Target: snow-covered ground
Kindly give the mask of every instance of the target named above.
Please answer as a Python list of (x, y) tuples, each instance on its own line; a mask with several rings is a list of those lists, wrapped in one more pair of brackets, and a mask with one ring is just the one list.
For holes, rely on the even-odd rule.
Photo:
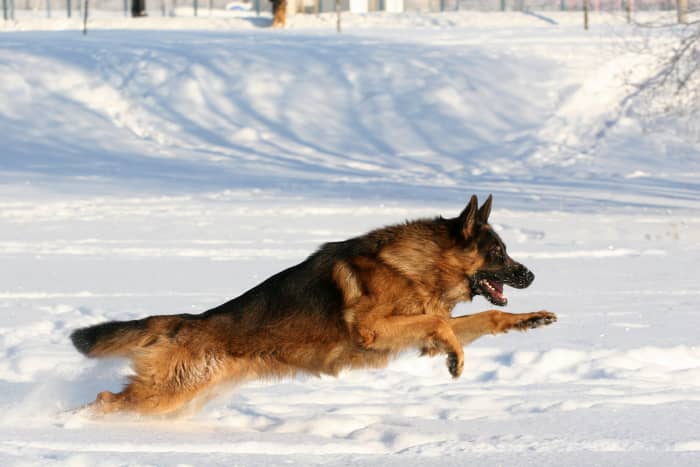
[[(334, 34), (334, 16), (294, 17), (284, 32), (259, 28), (259, 22), (237, 18), (95, 19), (87, 38), (78, 34), (79, 22), (32, 20), (0, 25), (0, 462), (4, 465), (472, 465), (697, 465), (700, 461), (700, 290), (696, 276), (700, 259), (700, 144), (691, 142), (699, 116), (641, 119), (643, 102), (627, 98), (630, 80), (643, 76), (650, 59), (634, 52), (645, 36), (615, 16), (595, 15), (591, 32), (580, 29), (580, 14), (470, 13), (346, 16), (344, 34)], [(528, 290), (510, 291), (510, 311), (547, 309), (559, 315), (556, 325), (526, 333), (484, 338), (467, 348), (464, 376), (453, 382), (440, 359), (406, 354), (384, 370), (346, 372), (337, 377), (248, 383), (225, 393), (196, 413), (178, 420), (125, 417), (95, 420), (68, 412), (104, 389), (118, 390), (129, 371), (126, 361), (87, 361), (72, 348), (67, 337), (72, 329), (105, 320), (201, 311), (225, 301), (285, 267), (300, 261), (320, 244), (408, 218), (457, 214), (473, 192), (496, 196), (492, 218), (514, 257), (532, 268), (538, 278)], [(457, 309), (467, 314), (489, 308), (482, 298)]]

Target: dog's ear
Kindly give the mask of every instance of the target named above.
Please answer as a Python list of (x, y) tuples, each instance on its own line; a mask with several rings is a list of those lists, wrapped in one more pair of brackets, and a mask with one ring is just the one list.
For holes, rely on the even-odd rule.
[(481, 207), (478, 212), (478, 219), (480, 222), (485, 224), (488, 223), (488, 219), (491, 211), (492, 203), (493, 196), (490, 194), (487, 199)]
[(462, 212), (459, 217), (460, 224), (463, 236), (466, 238), (470, 237), (473, 233), (476, 225), (478, 211), (478, 201), (476, 195), (472, 195), (469, 202)]

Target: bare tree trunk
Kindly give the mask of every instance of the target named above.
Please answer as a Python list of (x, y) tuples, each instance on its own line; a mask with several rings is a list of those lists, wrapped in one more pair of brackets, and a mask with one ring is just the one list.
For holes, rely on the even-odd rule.
[(87, 35), (87, 22), (88, 16), (89, 0), (84, 0), (83, 15), (83, 35)]
[(146, 4), (145, 0), (132, 0), (131, 5), (131, 13), (132, 17), (142, 17), (146, 16)]
[(340, 33), (341, 31), (341, 0), (335, 0), (335, 4), (337, 16), (337, 32)]
[(584, 18), (584, 29), (587, 30), (589, 29), (589, 20), (588, 16), (589, 8), (589, 0), (584, 0), (583, 6)]
[(287, 0), (272, 0), (273, 4), (273, 19), (272, 28), (282, 28), (286, 25), (286, 20)]
[(677, 4), (678, 22), (682, 24), (687, 24), (688, 20), (688, 0), (677, 0)]

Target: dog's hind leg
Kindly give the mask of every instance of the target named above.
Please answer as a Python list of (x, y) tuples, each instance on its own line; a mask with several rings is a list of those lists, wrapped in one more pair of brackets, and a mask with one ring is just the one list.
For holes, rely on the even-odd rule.
[(516, 314), (504, 312), (497, 310), (490, 310), (485, 312), (453, 318), (449, 320), (449, 324), (462, 345), (466, 345), (484, 335), (491, 334), (505, 333), (511, 330), (524, 331), (538, 327), (551, 324), (557, 321), (556, 315), (546, 311), (542, 311)]
[(107, 391), (100, 392), (95, 401), (88, 407), (96, 414), (101, 415), (116, 412), (132, 412), (144, 415), (154, 415), (174, 413), (178, 411), (208, 388), (209, 384), (202, 384), (196, 387), (186, 388), (162, 388), (156, 385), (132, 382), (119, 393), (114, 393)]
[(90, 407), (95, 413), (100, 414), (123, 411), (151, 415), (177, 412), (196, 397), (205, 395), (212, 386), (226, 380), (237, 379), (246, 368), (245, 362), (236, 362), (209, 351), (203, 350), (194, 354), (187, 347), (164, 345), (159, 348), (137, 355), (134, 359), (135, 375), (131, 377), (131, 381), (121, 393), (101, 392)]

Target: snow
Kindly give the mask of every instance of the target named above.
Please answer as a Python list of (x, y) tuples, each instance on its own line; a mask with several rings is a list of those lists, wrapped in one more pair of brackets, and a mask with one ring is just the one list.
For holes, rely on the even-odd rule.
[[(686, 117), (642, 118), (644, 102), (629, 96), (629, 66), (642, 76), (650, 58), (628, 45), (645, 43), (645, 34), (613, 15), (592, 15), (592, 31), (581, 30), (580, 14), (463, 13), (344, 16), (344, 34), (334, 34), (334, 15), (293, 17), (287, 30), (272, 31), (242, 17), (120, 19), (98, 14), (85, 38), (77, 21), (26, 18), (0, 25), (0, 406), (0, 464), (5, 465), (434, 465), (697, 465), (700, 458), (700, 352), (698, 341), (700, 293), (695, 275), (700, 255), (700, 145)], [(473, 192), (496, 197), (491, 220), (514, 256), (536, 272), (536, 282), (526, 290), (508, 290), (510, 311), (551, 310), (560, 321), (548, 328), (483, 338), (467, 348), (463, 377), (453, 382), (440, 356), (429, 360), (408, 352), (385, 369), (344, 372), (341, 376), (253, 382), (229, 389), (199, 410), (175, 419), (118, 416), (95, 420), (71, 411), (106, 389), (117, 391), (129, 373), (128, 361), (89, 361), (72, 349), (67, 336), (75, 328), (107, 320), (206, 310), (240, 293), (274, 273), (303, 259), (323, 242), (342, 239), (409, 218), (457, 214)], [(481, 298), (457, 308), (458, 315), (491, 307)]]

